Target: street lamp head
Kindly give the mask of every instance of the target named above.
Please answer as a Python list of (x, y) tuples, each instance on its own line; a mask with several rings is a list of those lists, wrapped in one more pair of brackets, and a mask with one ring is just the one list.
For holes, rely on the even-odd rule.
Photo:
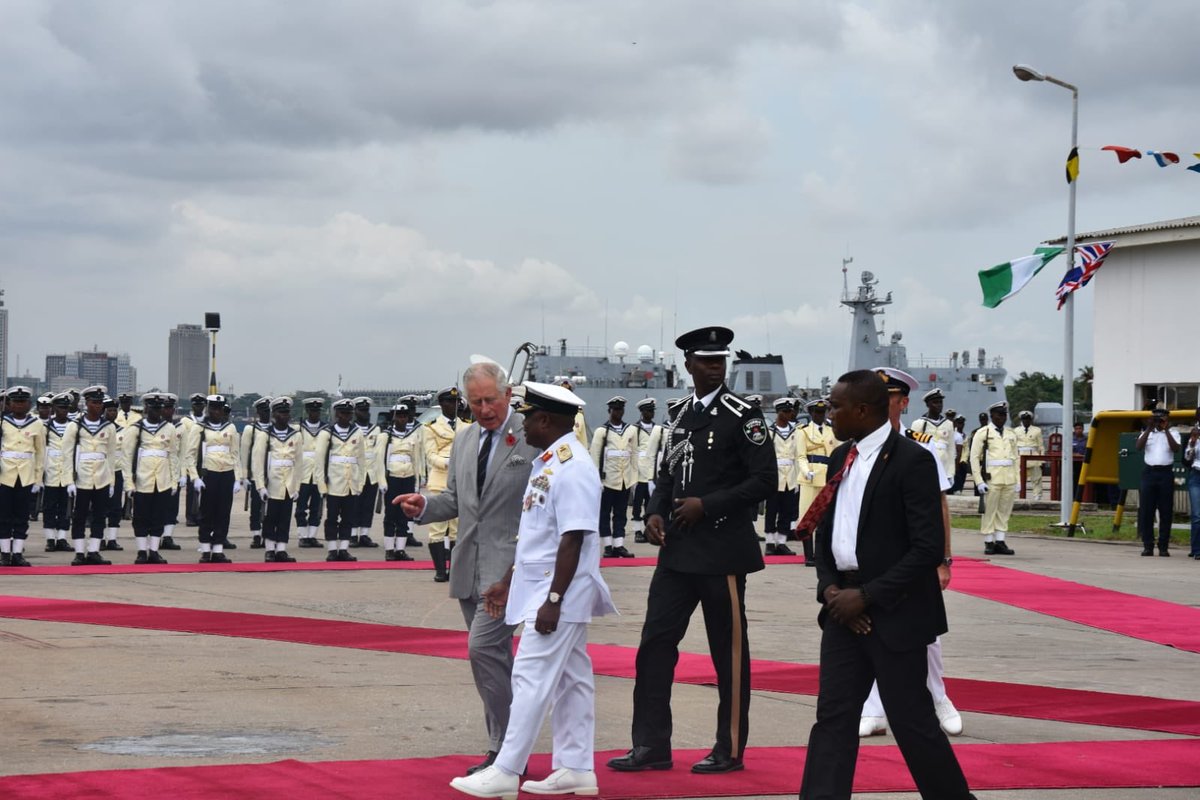
[(1013, 66), (1013, 72), (1017, 78), (1023, 81), (1044, 81), (1047, 77), (1042, 73), (1028, 65), (1018, 64)]

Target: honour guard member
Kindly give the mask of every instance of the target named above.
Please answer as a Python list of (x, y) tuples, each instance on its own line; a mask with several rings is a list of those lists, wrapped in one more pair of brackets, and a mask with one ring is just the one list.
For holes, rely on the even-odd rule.
[[(1028, 410), (1022, 410), (1019, 415), (1020, 423), (1014, 430), (1017, 441), (1017, 447), (1018, 457), (1028, 455), (1044, 455), (1044, 446), (1041, 428), (1032, 424), (1034, 415)], [(1042, 481), (1043, 462), (1035, 461), (1029, 461), (1026, 466), (1025, 474), (1027, 498), (1036, 501), (1041, 501), (1043, 492)]]
[[(104, 541), (106, 516), (115, 492), (114, 481), (114, 468), (118, 461), (117, 440), (118, 426), (104, 417), (104, 402), (106, 387), (98, 385), (85, 388), (82, 393), (85, 404), (85, 411), (69, 424), (62, 441), (64, 462), (70, 481), (66, 491), (75, 499), (71, 533), (76, 555), (73, 565), (106, 565), (111, 563), (100, 556)], [(90, 528), (90, 538), (85, 539), (84, 526)]]
[[(415, 405), (411, 398), (404, 398), (392, 408), (393, 420), (391, 425), (379, 434), (376, 444), (375, 468), (377, 473), (376, 481), (384, 497), (384, 529), (385, 561), (410, 561), (414, 559), (406, 552), (409, 535), (409, 520), (399, 505), (393, 505), (392, 500), (399, 495), (414, 493), (417, 489), (418, 477), (425, 472), (424, 426), (414, 424)], [(442, 582), (448, 579), (446, 553), (441, 547), (431, 550), (435, 568), (435, 580)]]
[[(48, 392), (36, 398), (36, 416), (44, 423), (49, 420), (52, 415), (51, 401), (55, 394)], [(30, 504), (30, 521), (36, 521), (41, 513), (44, 500), (43, 493), (38, 492)], [(3, 414), (8, 412), (7, 401), (4, 401)], [(69, 549), (69, 544), (63, 540), (64, 549)], [(0, 392), (0, 397), (3, 397), (3, 392)]]
[[(69, 392), (61, 392), (51, 399), (52, 417), (43, 423), (45, 433), (43, 483), (43, 512), (42, 519), (46, 540), (45, 551), (50, 552), (58, 550), (69, 551), (72, 547), (66, 542), (70, 527), (68, 486), (71, 482), (69, 460), (65, 458), (63, 442), (69, 425), (72, 397)], [(82, 552), (77, 548), (80, 564), (83, 558)]]
[[(206, 395), (199, 393), (192, 393), (189, 398), (191, 413), (181, 418), (178, 424), (181, 429), (181, 445), (186, 448), (193, 427), (203, 421), (206, 405)], [(190, 480), (186, 483), (185, 496), (185, 522), (188, 527), (197, 527), (197, 493)], [(180, 452), (181, 462), (186, 453)], [(173, 421), (173, 417), (168, 419), (164, 416), (169, 421)]]
[[(829, 457), (838, 444), (831, 426), (825, 421), (829, 406), (826, 400), (819, 398), (807, 403), (805, 407), (811, 418), (810, 422), (800, 429), (797, 450), (797, 458), (799, 493), (798, 518), (803, 519), (808, 509), (826, 482), (826, 474)], [(813, 531), (802, 531), (798, 529), (797, 533), (801, 539), (806, 566), (816, 567), (811, 537)]]
[[(158, 392), (158, 396), (161, 404), (161, 418), (165, 423), (173, 425), (179, 430), (177, 459), (180, 466), (180, 487), (186, 486), (184, 494), (192, 488), (183, 467), (187, 444), (186, 429), (182, 425), (182, 421), (176, 423), (175, 418), (178, 396), (169, 392)], [(170, 512), (163, 522), (163, 531), (159, 545), (159, 550), (182, 550), (181, 546), (174, 541), (173, 532), (179, 521), (179, 510), (181, 503), (181, 492), (174, 492), (171, 497)], [(231, 542), (227, 544), (227, 549), (235, 549)]]
[(290, 423), (292, 402), (290, 397), (275, 397), (268, 403), (272, 421), (267, 427), (255, 429), (250, 462), (255, 488), (265, 507), (262, 529), (266, 552), (264, 558), (265, 562), (294, 563), (295, 559), (287, 553), (293, 503), (299, 492), (303, 463), (304, 442), (300, 427)]
[(185, 462), (187, 474), (198, 494), (198, 513), (201, 563), (231, 563), (224, 551), (227, 541), (233, 498), (241, 490), (244, 477), (240, 452), (240, 436), (235, 426), (228, 419), (230, 406), (225, 395), (215, 394), (207, 397), (205, 419), (190, 429)]
[(536, 459), (524, 495), (514, 566), (483, 594), (489, 614), (511, 625), (525, 624), (512, 669), (513, 699), (501, 748), (490, 767), (451, 781), (452, 788), (477, 797), (516, 797), (519, 782), (546, 715), (552, 713), (554, 771), (542, 781), (526, 781), (520, 788), (532, 794), (598, 794), (594, 763), (595, 721), (594, 680), (587, 650), (587, 629), (592, 617), (617, 612), (601, 573), (597, 532), (601, 484), (573, 430), (575, 411), (583, 401), (557, 385), (525, 382), (524, 402), (516, 408), (525, 417), (524, 436), (527, 443), (544, 450)]
[(4, 396), (6, 410), (0, 420), (0, 565), (22, 567), (31, 565), (23, 555), (34, 497), (42, 488), (45, 453), (45, 433), (42, 421), (29, 413), (32, 399), (32, 391), (26, 386), (16, 386), (7, 390)]
[(37, 398), (36, 405), (36, 409), (37, 417), (44, 422), (50, 419), (53, 413), (52, 408), (52, 401), (55, 393), (47, 392)]
[(326, 561), (358, 561), (348, 551), (353, 523), (355, 507), (366, 479), (364, 472), (366, 464), (364, 434), (353, 421), (354, 401), (345, 397), (333, 403), (334, 422), (323, 429), (317, 440), (316, 461), (316, 476), (319, 489), (326, 499), (325, 539), (328, 550)]
[[(573, 427), (573, 430), (580, 443), (585, 447), (589, 447), (589, 436), (585, 416), (581, 407), (577, 410)], [(575, 392), (575, 387), (571, 380), (567, 379), (562, 379), (559, 385), (573, 393)]]
[(119, 409), (116, 416), (115, 421), (122, 429), (129, 427), (141, 419), (143, 415), (132, 408), (133, 397), (131, 393), (125, 392), (119, 395), (117, 399)]
[(718, 685), (716, 741), (709, 755), (691, 767), (696, 773), (723, 773), (743, 769), (742, 757), (747, 739), (751, 681), (749, 640), (744, 600), (747, 573), (763, 570), (764, 563), (752, 520), (754, 509), (776, 489), (777, 469), (762, 413), (729, 391), (724, 382), (733, 331), (722, 327), (708, 327), (685, 333), (676, 340), (694, 384), (694, 395), (669, 407), (665, 453), (650, 504), (646, 538), (662, 546), (649, 588), (645, 620), (636, 659), (631, 751), (608, 762), (609, 767), (623, 772), (672, 767), (670, 696), (679, 644), (697, 605), (701, 606)]
[(114, 491), (107, 507), (103, 550), (124, 550), (117, 540), (121, 520), (124, 514), (125, 496), (125, 484), (124, 475), (126, 471), (124, 460), (124, 427), (116, 422), (119, 406), (117, 400), (106, 395), (103, 402), (105, 419), (114, 424), (116, 431), (113, 469), (114, 473)]
[(249, 460), (251, 456), (257, 432), (264, 431), (271, 427), (272, 418), (271, 397), (261, 397), (253, 403), (258, 420), (246, 425), (241, 432), (240, 449), (243, 461), (242, 472), (250, 482), (247, 496), (250, 519), (249, 526), (252, 536), (251, 549), (264, 549), (262, 532), (264, 503), (253, 478), (253, 474)]
[(318, 548), (317, 532), (321, 525), (322, 507), (324, 500), (317, 481), (315, 457), (318, 437), (325, 427), (325, 423), (320, 419), (325, 401), (317, 396), (304, 400), (305, 419), (300, 422), (300, 428), (303, 439), (303, 464), (301, 472), (301, 483), (296, 506), (296, 521), (300, 548)]
[(132, 524), (138, 551), (134, 564), (163, 564), (167, 562), (158, 553), (166, 522), (171, 516), (180, 487), (179, 482), (184, 473), (179, 457), (181, 429), (163, 418), (164, 396), (160, 393), (148, 393), (142, 396), (144, 416), (124, 431), (122, 444), (130, 492), (134, 495)]
[(944, 395), (940, 388), (934, 388), (923, 394), (923, 400), (926, 406), (926, 415), (912, 423), (911, 430), (923, 434), (928, 434), (935, 449), (935, 453), (945, 473), (952, 476), (955, 474), (956, 450), (954, 440), (954, 422), (948, 415), (943, 415)]
[[(937, 482), (941, 496), (940, 516), (945, 530), (945, 540), (942, 564), (937, 567), (940, 587), (944, 592), (950, 581), (951, 553), (949, 511), (946, 495), (952, 484), (951, 474), (944, 470), (941, 459), (943, 451), (937, 447), (936, 440), (931, 432), (920, 432), (904, 426), (901, 418), (908, 410), (910, 393), (919, 387), (918, 380), (902, 370), (888, 367), (875, 370), (889, 389), (889, 422), (900, 434), (924, 446), (935, 458), (937, 469)], [(927, 676), (926, 685), (934, 701), (934, 709), (940, 726), (947, 735), (958, 735), (962, 733), (962, 719), (947, 694), (944, 682), (944, 670), (941, 653), (941, 635), (927, 646)], [(887, 719), (876, 682), (862, 708), (858, 736), (863, 737), (886, 733)], [(929, 393), (925, 393), (925, 401), (929, 408)]]
[(638, 482), (634, 491), (632, 515), (635, 543), (645, 543), (643, 518), (646, 505), (652, 492), (654, 475), (657, 469), (663, 441), (663, 427), (654, 421), (656, 406), (654, 398), (646, 397), (636, 403), (641, 418), (636, 424), (641, 430), (640, 440), (641, 445), (638, 455)]
[(352, 529), (349, 547), (377, 548), (379, 545), (370, 538), (369, 533), (373, 523), (374, 509), (380, 486), (376, 479), (375, 464), (376, 446), (381, 430), (370, 420), (371, 397), (357, 397), (353, 399), (354, 405), (355, 424), (362, 434), (366, 457), (364, 472), (364, 480), (359, 499), (352, 516)]
[(631, 558), (635, 555), (624, 547), (624, 539), (629, 500), (630, 489), (638, 483), (638, 458), (643, 432), (639, 426), (624, 424), (623, 417), (626, 401), (624, 397), (617, 396), (610, 399), (607, 404), (609, 419), (594, 431), (590, 451), (591, 459), (598, 469), (603, 489), (600, 506), (601, 515), (599, 521), (600, 539), (603, 545), (603, 557), (618, 557)]
[(985, 555), (1015, 555), (1004, 541), (1015, 498), (1019, 466), (1016, 434), (1006, 426), (1008, 415), (1007, 403), (1000, 401), (988, 407), (991, 424), (982, 427), (972, 438), (970, 453), (972, 476), (978, 492), (983, 496), (984, 508), (980, 529), (984, 536)]
[(766, 538), (765, 555), (796, 555), (786, 544), (787, 534), (791, 529), (792, 520), (797, 519), (799, 498), (798, 483), (798, 470), (800, 437), (796, 435), (797, 427), (793, 421), (794, 401), (787, 397), (775, 400), (776, 421), (767, 431), (773, 443), (777, 473), (776, 491), (767, 499), (764, 532)]
[[(459, 426), (457, 417), (460, 393), (457, 387), (448, 387), (437, 394), (437, 401), (443, 414), (427, 424), (423, 436), (428, 491), (432, 494), (439, 494), (446, 489), (448, 482), (448, 470), (451, 447), (460, 427), (466, 429), (465, 425)], [(428, 527), (430, 552), (436, 563), (439, 558), (448, 563), (457, 535), (458, 519), (454, 518), (443, 522), (431, 522)], [(448, 573), (445, 577), (435, 574), (434, 580), (440, 582), (448, 581)], [(440, 551), (440, 555), (435, 555), (435, 551)]]

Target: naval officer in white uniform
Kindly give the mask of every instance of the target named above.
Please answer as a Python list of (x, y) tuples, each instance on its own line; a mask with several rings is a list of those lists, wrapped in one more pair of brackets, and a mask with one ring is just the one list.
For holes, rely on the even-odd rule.
[(601, 483), (587, 451), (572, 431), (576, 413), (584, 401), (558, 385), (525, 382), (525, 401), (516, 409), (525, 416), (524, 433), (527, 444), (543, 450), (534, 460), (523, 500), (514, 566), (483, 594), (488, 613), (512, 625), (525, 623), (512, 670), (513, 699), (503, 744), (492, 765), (473, 774), (453, 779), (451, 787), (478, 798), (516, 798), (519, 780), (546, 716), (552, 706), (553, 772), (545, 780), (524, 782), (520, 789), (530, 794), (598, 794), (594, 763), (595, 718), (593, 668), (586, 650), (588, 624), (593, 616), (616, 612), (601, 572), (598, 530)]

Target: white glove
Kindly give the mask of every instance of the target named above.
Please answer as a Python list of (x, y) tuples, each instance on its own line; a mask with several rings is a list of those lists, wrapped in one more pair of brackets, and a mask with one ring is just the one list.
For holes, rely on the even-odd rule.
[(31, 487), (31, 494), (37, 494), (42, 488), (42, 483), (34, 483)]
[(811, 471), (810, 471), (806, 473), (807, 479), (809, 482), (813, 482), (815, 479), (815, 472)]
[(976, 485), (977, 490), (980, 495), (984, 495), (988, 492), (988, 488), (987, 483), (981, 482)]
[(108, 488), (108, 497), (111, 498), (114, 496), (115, 487), (111, 484)]
[(196, 491), (200, 491), (204, 489), (205, 485), (204, 481), (200, 478), (193, 479), (193, 487)]
[(235, 480), (233, 487), (233, 495), (239, 494), (243, 487), (243, 482), (240, 480)]
[(75, 484), (71, 483), (66, 486), (66, 491), (69, 496), (74, 497), (76, 494), (77, 488)]
[(387, 490), (385, 486), (381, 485), (378, 487), (380, 497), (386, 499), (386, 494)]
[(178, 484), (181, 489), (187, 485), (188, 479), (185, 475), (181, 475)]
[(265, 503), (269, 498), (269, 493), (267, 489), (263, 487), (259, 493), (261, 498)]
[(177, 486), (173, 486), (171, 490), (171, 494), (173, 497), (177, 495), (179, 491), (179, 487)]

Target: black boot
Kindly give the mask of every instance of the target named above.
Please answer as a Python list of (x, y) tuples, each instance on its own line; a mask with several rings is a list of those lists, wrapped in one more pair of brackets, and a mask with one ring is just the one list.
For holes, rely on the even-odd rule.
[(149, 551), (147, 558), (147, 562), (150, 564), (154, 564), (163, 565), (168, 563), (159, 553), (158, 551)]
[(149, 563), (147, 553), (147, 551), (143, 550), (138, 550), (137, 553), (134, 564), (143, 565)]
[(86, 556), (82, 553), (77, 553), (71, 563), (71, 566), (82, 566), (87, 564)]
[(447, 556), (445, 544), (442, 542), (431, 542), (429, 545), (430, 552), (435, 568), (434, 582), (447, 582), (449, 578), (446, 567)]
[(125, 549), (115, 540), (108, 540), (103, 543), (101, 549), (112, 551), (122, 551)]
[(807, 536), (801, 540), (806, 567), (816, 567), (816, 563), (812, 540), (811, 536)]
[(179, 550), (183, 548), (174, 541), (172, 536), (165, 536), (161, 539), (160, 546), (160, 550)]
[(86, 563), (89, 565), (111, 565), (111, 561), (104, 559), (99, 552), (89, 552), (86, 557)]
[(263, 549), (265, 545), (264, 544), (263, 538), (260, 534), (255, 534), (252, 539), (250, 547), (252, 549)]
[(422, 542), (418, 541), (413, 533), (408, 533), (406, 537), (406, 545), (409, 547), (419, 548), (424, 546)]

